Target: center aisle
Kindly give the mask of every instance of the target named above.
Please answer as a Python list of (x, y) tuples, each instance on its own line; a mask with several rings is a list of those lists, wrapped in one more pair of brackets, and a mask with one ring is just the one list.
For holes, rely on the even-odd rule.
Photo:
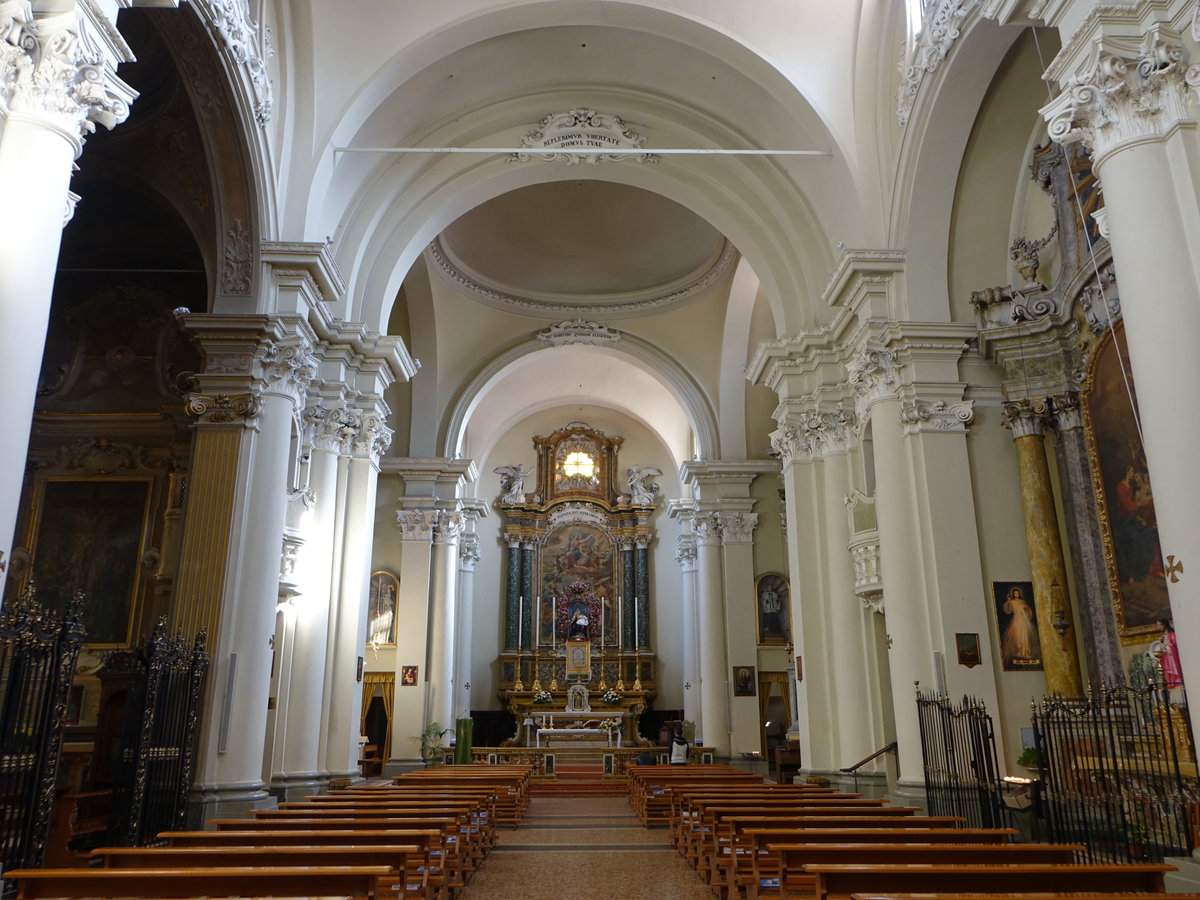
[(626, 799), (609, 797), (534, 797), (519, 828), (498, 831), (495, 848), (461, 895), (461, 900), (636, 900), (712, 900), (713, 893), (669, 842), (665, 828), (647, 829), (641, 825)]

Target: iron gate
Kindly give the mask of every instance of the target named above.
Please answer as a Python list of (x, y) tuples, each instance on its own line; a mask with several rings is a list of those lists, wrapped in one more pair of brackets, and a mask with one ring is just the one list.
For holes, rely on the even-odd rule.
[(180, 829), (185, 823), (187, 794), (191, 786), (201, 692), (209, 661), (205, 646), (205, 632), (201, 631), (191, 645), (181, 639), (167, 639), (165, 621), (161, 619), (137, 656), (135, 676), (128, 696), (119, 770), (115, 782), (108, 841), (118, 845), (143, 846), (155, 841), (159, 832)]
[(945, 694), (923, 693), (918, 690), (917, 695), (928, 811), (930, 815), (963, 816), (970, 827), (1009, 827), (1009, 813), (1003, 802), (1003, 787), (999, 774), (992, 720), (982, 701), (964, 695), (961, 705), (955, 706)]
[(20, 596), (10, 601), (0, 613), (0, 866), (4, 870), (39, 866), (43, 861), (54, 802), (57, 773), (71, 682), (84, 633), (82, 618), (82, 592), (77, 592), (61, 616), (38, 605), (32, 577)]
[(1141, 686), (1094, 687), (1087, 698), (1049, 697), (1035, 707), (1033, 719), (1041, 776), (1041, 795), (1049, 841), (1084, 843), (1089, 861), (1160, 861), (1166, 856), (1187, 856), (1194, 847), (1187, 813), (1200, 799), (1188, 716), (1181, 686), (1168, 689), (1159, 679)]

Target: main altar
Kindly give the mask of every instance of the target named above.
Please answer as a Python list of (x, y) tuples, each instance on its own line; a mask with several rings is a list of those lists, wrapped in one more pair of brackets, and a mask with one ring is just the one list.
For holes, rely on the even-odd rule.
[[(619, 478), (618, 453), (622, 441), (582, 423), (572, 423), (546, 437), (535, 437), (536, 467), (504, 466), (496, 470), (502, 477), (502, 495), (496, 506), (504, 517), (503, 536), (507, 544), (503, 650), (500, 657), (499, 697), (519, 725), (505, 746), (627, 746), (649, 743), (638, 737), (638, 718), (656, 695), (655, 658), (649, 636), (650, 606), (649, 550), (658, 486), (650, 480), (661, 471), (633, 465)], [(534, 475), (534, 487), (527, 491), (525, 481)]]

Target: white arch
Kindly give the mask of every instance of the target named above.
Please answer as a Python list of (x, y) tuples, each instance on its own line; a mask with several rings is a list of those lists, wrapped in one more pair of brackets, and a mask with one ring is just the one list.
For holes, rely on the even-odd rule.
[[(592, 397), (586, 399), (619, 409), (640, 421), (657, 434), (671, 450), (677, 464), (682, 462), (693, 449), (705, 458), (719, 458), (720, 448), (718, 426), (712, 406), (702, 389), (678, 363), (653, 345), (632, 335), (623, 334), (618, 342), (610, 346), (568, 345), (564, 347), (549, 347), (535, 339), (525, 341), (499, 354), (483, 367), (463, 390), (448, 414), (442, 451), (446, 457), (460, 457), (471, 418), (485, 397), (510, 374), (535, 356), (570, 352), (572, 360), (577, 360), (581, 354), (602, 356), (617, 364), (633, 368), (648, 376), (664, 389), (678, 406), (690, 427), (694, 447), (683, 447), (678, 439), (666, 434), (660, 424), (650, 421), (632, 404), (612, 398)], [(514, 411), (510, 419), (559, 404), (561, 397), (543, 395), (536, 404), (527, 404)], [(473, 455), (482, 456), (478, 448), (473, 448)], [(579, 398), (579, 393), (571, 391), (571, 398)]]

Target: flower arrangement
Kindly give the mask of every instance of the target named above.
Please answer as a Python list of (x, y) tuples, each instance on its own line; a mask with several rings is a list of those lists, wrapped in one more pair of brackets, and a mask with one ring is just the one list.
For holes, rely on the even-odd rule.
[(623, 694), (615, 689), (609, 689), (600, 696), (600, 701), (606, 704), (613, 705), (619, 703), (623, 698)]
[(532, 702), (536, 704), (543, 705), (551, 703), (553, 699), (551, 692), (546, 690), (538, 690), (533, 693), (532, 698)]
[(610, 734), (619, 730), (620, 728), (620, 720), (613, 718), (606, 718), (601, 720), (598, 726), (600, 730), (604, 731)]

